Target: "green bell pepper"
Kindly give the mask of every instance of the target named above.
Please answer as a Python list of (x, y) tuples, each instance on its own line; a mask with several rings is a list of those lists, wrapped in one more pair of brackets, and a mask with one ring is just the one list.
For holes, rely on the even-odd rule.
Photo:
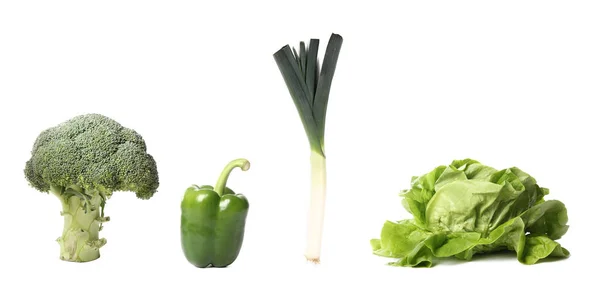
[(230, 162), (223, 170), (214, 188), (207, 185), (202, 186), (192, 185), (185, 192), (181, 205), (181, 239), (183, 251), (186, 258), (190, 263), (199, 268), (211, 267), (225, 267), (233, 263), (239, 255), (242, 245), (249, 206), (247, 198), (241, 194), (237, 194), (232, 190), (226, 187), (226, 182), (232, 170), (238, 167), (243, 171), (247, 171), (251, 164), (245, 159), (237, 159)]

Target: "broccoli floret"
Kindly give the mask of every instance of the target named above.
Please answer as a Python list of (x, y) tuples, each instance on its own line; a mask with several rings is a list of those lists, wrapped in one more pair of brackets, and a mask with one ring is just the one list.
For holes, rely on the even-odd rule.
[(52, 193), (60, 199), (63, 209), (62, 213), (65, 223), (62, 236), (56, 240), (60, 243), (60, 258), (65, 261), (86, 262), (100, 258), (100, 249), (107, 241), (98, 235), (103, 223), (110, 219), (104, 215), (104, 205), (115, 191), (131, 191), (140, 199), (149, 200), (157, 191), (159, 181), (156, 163), (153, 157), (146, 152), (147, 148), (144, 139), (136, 131), (124, 127), (112, 119), (100, 114), (85, 114), (73, 118), (41, 132), (34, 143), (30, 158), (26, 163), (24, 173), (30, 185), (41, 192)]

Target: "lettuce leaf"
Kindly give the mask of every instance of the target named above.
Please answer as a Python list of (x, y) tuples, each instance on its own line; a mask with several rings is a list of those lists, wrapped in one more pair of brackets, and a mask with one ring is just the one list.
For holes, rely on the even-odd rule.
[(550, 193), (548, 189), (540, 187), (535, 179), (525, 172), (515, 167), (502, 170), (496, 170), (471, 159), (453, 161), (449, 166), (439, 166), (430, 172), (419, 177), (413, 177), (410, 190), (402, 192), (404, 206), (415, 218), (393, 222), (386, 220), (381, 231), (380, 238), (371, 240), (373, 253), (380, 256), (399, 259), (389, 265), (413, 267), (432, 267), (435, 259), (453, 257), (464, 260), (471, 260), (474, 255), (508, 250), (515, 252), (519, 262), (529, 265), (549, 257), (565, 258), (570, 256), (570, 252), (555, 241), (561, 238), (568, 230), (568, 217), (565, 205), (557, 200), (544, 200), (544, 196)]

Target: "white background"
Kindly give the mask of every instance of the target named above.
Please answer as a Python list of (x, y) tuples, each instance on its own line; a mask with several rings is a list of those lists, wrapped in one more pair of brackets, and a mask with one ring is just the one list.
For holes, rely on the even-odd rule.
[[(133, 282), (148, 282), (309, 281), (335, 282), (350, 279), (397, 282), (435, 281), (558, 280), (591, 272), (598, 253), (597, 236), (598, 183), (600, 150), (598, 99), (600, 92), (600, 7), (596, 1), (371, 1), (362, 5), (329, 1), (31, 1), (3, 1), (0, 5), (0, 171), (3, 195), (0, 199), (0, 282)], [(464, 263), (448, 261), (430, 269), (393, 268), (385, 265), (389, 260), (372, 256), (368, 240), (377, 237), (384, 221), (411, 217), (400, 206), (399, 190), (409, 187), (410, 176), (423, 174), (435, 167), (467, 156), (497, 168), (517, 166), (533, 175), (541, 185), (552, 189), (549, 198), (564, 201), (569, 211), (571, 229), (559, 242), (572, 252), (570, 259), (531, 266), (522, 265), (513, 257), (491, 256)], [(142, 134), (158, 163), (161, 184), (158, 192), (150, 201), (137, 200), (133, 194), (118, 193), (107, 203), (106, 212), (112, 219), (101, 233), (108, 241), (99, 260), (82, 265), (58, 260), (59, 245), (54, 241), (62, 232), (59, 201), (28, 186), (22, 172), (37, 133), (76, 115), (92, 112), (105, 114)], [(309, 148), (298, 115), (272, 56), (283, 45), (319, 37), (323, 51), (332, 31), (345, 37), (331, 91), (327, 122), (328, 186), (322, 264), (316, 267), (304, 261), (306, 218), (310, 183)], [(214, 184), (225, 163), (240, 156), (251, 160), (252, 167), (248, 172), (234, 171), (228, 184), (249, 198), (251, 205), (245, 241), (239, 259), (227, 269), (195, 269), (184, 260), (179, 241), (179, 201), (189, 184)]]

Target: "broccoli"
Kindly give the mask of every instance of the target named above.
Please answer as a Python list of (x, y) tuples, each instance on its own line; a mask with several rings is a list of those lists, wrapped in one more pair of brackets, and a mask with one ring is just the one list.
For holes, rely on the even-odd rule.
[(98, 239), (103, 222), (109, 221), (109, 217), (104, 216), (105, 203), (115, 191), (127, 191), (135, 193), (137, 198), (147, 200), (155, 194), (159, 185), (158, 171), (154, 158), (146, 152), (146, 145), (143, 137), (133, 130), (124, 127), (112, 119), (99, 114), (83, 114), (41, 132), (33, 145), (30, 159), (26, 162), (24, 172), (29, 185), (41, 192), (55, 194), (63, 204), (61, 214), (64, 218), (64, 226), (62, 236), (56, 240), (60, 245), (60, 259), (73, 262), (88, 262), (100, 258), (100, 248), (106, 244), (106, 238)]

